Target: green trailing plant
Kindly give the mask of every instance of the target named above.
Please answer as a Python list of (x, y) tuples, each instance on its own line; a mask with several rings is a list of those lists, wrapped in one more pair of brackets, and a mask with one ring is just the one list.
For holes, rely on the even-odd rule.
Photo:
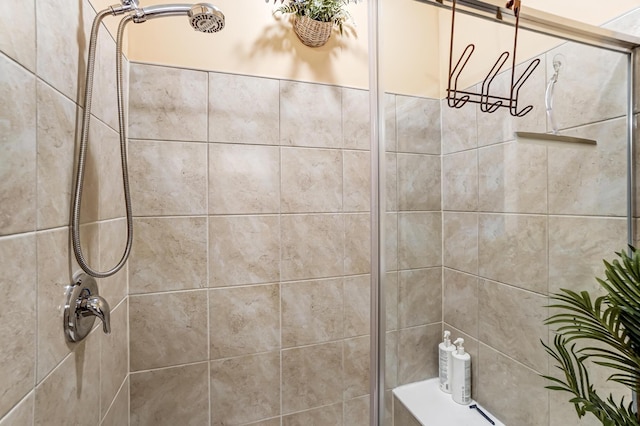
[[(343, 31), (343, 26), (348, 21), (354, 22), (348, 10), (348, 5), (352, 3), (356, 4), (363, 0), (274, 0), (274, 4), (279, 2), (283, 4), (275, 9), (273, 13), (291, 14), (296, 15), (301, 17), (305, 16), (316, 21), (327, 22), (332, 22), (339, 30), (342, 35)], [(264, 0), (268, 2), (271, 0)]]
[(560, 377), (542, 376), (553, 383), (546, 388), (571, 394), (570, 402), (574, 405), (579, 418), (591, 413), (605, 426), (640, 426), (636, 405), (623, 397), (617, 402), (611, 394), (604, 398), (599, 395), (589, 376), (588, 364), (593, 363), (607, 368), (611, 373), (608, 380), (618, 383), (637, 393), (640, 388), (640, 252), (631, 246), (629, 254), (624, 252), (616, 253), (618, 257), (610, 263), (605, 260), (605, 279), (596, 278), (605, 293), (594, 300), (588, 292), (584, 291), (579, 293), (562, 288), (559, 293), (552, 294), (550, 308), (556, 311), (545, 323), (558, 328), (552, 344), (548, 345), (542, 342), (547, 352), (556, 362), (555, 367), (561, 371)]

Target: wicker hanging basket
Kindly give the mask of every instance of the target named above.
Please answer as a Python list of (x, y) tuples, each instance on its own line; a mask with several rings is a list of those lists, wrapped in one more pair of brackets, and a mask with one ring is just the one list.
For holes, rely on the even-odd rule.
[(314, 20), (306, 16), (296, 16), (294, 23), (294, 30), (298, 37), (302, 42), (304, 44), (311, 47), (319, 47), (325, 44), (328, 40), (331, 34), (333, 27), (333, 22), (323, 22)]

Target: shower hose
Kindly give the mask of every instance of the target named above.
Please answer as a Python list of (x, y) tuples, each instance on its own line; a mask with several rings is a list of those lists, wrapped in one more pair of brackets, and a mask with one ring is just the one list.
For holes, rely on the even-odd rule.
[(111, 8), (102, 11), (97, 14), (92, 25), (88, 54), (85, 90), (84, 95), (84, 108), (76, 178), (73, 199), (71, 223), (71, 235), (73, 250), (79, 266), (89, 275), (98, 278), (104, 278), (114, 275), (124, 266), (130, 254), (133, 240), (133, 226), (131, 200), (127, 162), (127, 141), (124, 108), (123, 83), (122, 46), (124, 29), (127, 23), (134, 18), (130, 15), (126, 16), (121, 20), (118, 29), (116, 48), (116, 78), (120, 145), (122, 176), (126, 214), (127, 238), (125, 250), (119, 262), (112, 268), (103, 272), (95, 270), (89, 265), (82, 252), (80, 232), (80, 218), (89, 134), (96, 51), (98, 33), (102, 20), (109, 14), (115, 15), (124, 11)]

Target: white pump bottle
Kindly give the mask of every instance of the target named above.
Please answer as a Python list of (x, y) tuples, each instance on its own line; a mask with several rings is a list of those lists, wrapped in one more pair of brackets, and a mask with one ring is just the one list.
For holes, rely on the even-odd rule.
[(465, 339), (459, 338), (454, 341), (454, 343), (457, 347), (456, 351), (453, 355), (453, 364), (451, 378), (451, 388), (452, 398), (456, 403), (466, 405), (471, 402), (471, 358), (469, 354), (465, 352), (463, 345)]
[(444, 331), (444, 338), (443, 342), (439, 344), (439, 386), (442, 391), (446, 393), (451, 393), (451, 377), (453, 358), (453, 354), (456, 350), (455, 346), (451, 343), (450, 336), (450, 331)]

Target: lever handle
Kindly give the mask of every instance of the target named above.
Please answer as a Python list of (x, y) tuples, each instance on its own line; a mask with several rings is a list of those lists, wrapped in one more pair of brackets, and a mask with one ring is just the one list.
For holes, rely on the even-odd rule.
[(67, 340), (71, 342), (78, 342), (82, 340), (91, 332), (96, 317), (102, 321), (103, 325), (103, 330), (105, 334), (110, 334), (111, 329), (110, 322), (110, 307), (106, 300), (99, 296), (97, 284), (94, 278), (84, 273), (77, 273), (74, 277), (74, 283), (67, 288), (67, 300), (65, 304), (64, 315), (64, 329)]
[(102, 321), (103, 325), (103, 332), (106, 334), (110, 334), (111, 330), (110, 323), (110, 309), (109, 305), (105, 299), (100, 296), (91, 296), (83, 300), (80, 308), (84, 310), (83, 315), (88, 312), (88, 315), (94, 315)]

